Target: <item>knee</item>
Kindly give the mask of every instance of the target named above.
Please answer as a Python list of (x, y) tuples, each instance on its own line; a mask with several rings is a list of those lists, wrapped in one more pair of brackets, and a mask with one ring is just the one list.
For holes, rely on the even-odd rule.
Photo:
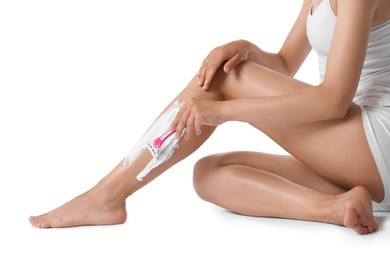
[(240, 76), (241, 74), (242, 68), (245, 67), (248, 62), (244, 62), (240, 64), (239, 64), (228, 73), (226, 73), (223, 69), (223, 65), (225, 64), (222, 64), (216, 72), (211, 83), (211, 87), (208, 89), (213, 90), (217, 90), (223, 98), (228, 100), (236, 98), (238, 93), (237, 92), (237, 85), (240, 84), (240, 80), (242, 80)]
[(200, 198), (207, 201), (211, 201), (213, 196), (213, 187), (215, 187), (215, 182), (217, 181), (218, 175), (217, 173), (219, 168), (221, 167), (219, 157), (218, 155), (211, 155), (201, 159), (195, 164), (193, 172), (193, 185), (196, 192)]

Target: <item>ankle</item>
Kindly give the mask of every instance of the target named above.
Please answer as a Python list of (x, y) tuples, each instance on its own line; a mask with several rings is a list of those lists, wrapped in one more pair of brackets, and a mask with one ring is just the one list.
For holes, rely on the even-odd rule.
[(126, 206), (125, 202), (127, 197), (123, 196), (121, 196), (115, 191), (102, 187), (94, 187), (86, 193), (89, 197), (93, 203), (97, 205), (114, 208), (122, 208)]
[(321, 202), (316, 209), (318, 220), (319, 221), (329, 223), (338, 224), (342, 224), (343, 220), (343, 216), (342, 216), (341, 212), (345, 211), (341, 209), (343, 203), (342, 202), (342, 197), (339, 195), (325, 195)]

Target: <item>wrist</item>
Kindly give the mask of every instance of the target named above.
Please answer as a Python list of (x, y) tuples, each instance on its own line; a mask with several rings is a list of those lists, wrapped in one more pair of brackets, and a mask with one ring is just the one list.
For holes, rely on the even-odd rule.
[(256, 45), (249, 41), (245, 40), (238, 40), (238, 43), (241, 48), (245, 49), (247, 56), (247, 60), (250, 61), (260, 64), (264, 58), (264, 52)]
[(255, 45), (247, 40), (241, 39), (239, 40), (237, 40), (236, 43), (241, 47), (245, 49), (248, 54), (253, 51), (253, 46)]

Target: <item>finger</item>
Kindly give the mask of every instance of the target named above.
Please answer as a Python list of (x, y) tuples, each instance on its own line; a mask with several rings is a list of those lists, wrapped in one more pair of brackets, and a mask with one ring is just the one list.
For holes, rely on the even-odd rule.
[(188, 140), (192, 135), (194, 131), (194, 118), (192, 114), (191, 114), (188, 119), (187, 122), (186, 126), (185, 139)]
[(205, 77), (205, 62), (206, 62), (205, 60), (202, 64), (198, 73), (198, 85), (202, 87), (204, 85)]
[(196, 116), (195, 118), (194, 127), (196, 135), (198, 135), (198, 137), (201, 133), (202, 120), (200, 116)]
[(242, 62), (241, 54), (237, 53), (229, 60), (228, 60), (224, 66), (224, 70), (227, 74), (228, 73), (240, 63)]
[(207, 72), (210, 63), (210, 59), (211, 61), (213, 56), (214, 57), (217, 50), (216, 48), (212, 50), (204, 60), (202, 63), (202, 64), (198, 73), (199, 83), (198, 81), (199, 86), (203, 87), (205, 83), (205, 80)]
[(214, 77), (218, 69), (221, 64), (222, 63), (218, 63), (217, 62), (218, 66), (215, 65), (215, 62), (213, 65), (209, 65), (205, 72), (206, 73), (205, 76), (203, 87), (204, 90), (210, 89), (209, 88)]
[(193, 131), (194, 119), (193, 114), (194, 100), (190, 100), (187, 105), (187, 118), (185, 126), (186, 130), (186, 139), (188, 139), (191, 135)]
[(204, 80), (203, 89), (206, 90), (210, 87), (212, 81), (217, 71), (222, 64), (226, 59), (225, 54), (221, 53), (219, 49), (214, 49), (210, 55), (209, 59), (208, 59), (204, 69), (205, 73)]
[(231, 64), (233, 63), (233, 65), (227, 65), (228, 69), (230, 66), (230, 70), (226, 71), (225, 70), (226, 63), (223, 69), (227, 73), (233, 68), (235, 67), (235, 64), (241, 62), (240, 60), (240, 56), (239, 54), (235, 55), (234, 54), (232, 58), (231, 57), (228, 53), (224, 52), (225, 53), (219, 53), (221, 54), (215, 56), (214, 60), (211, 61), (209, 66), (206, 72), (204, 87), (203, 88), (207, 90), (210, 86), (213, 79), (214, 79), (215, 75), (224, 62), (230, 63), (228, 62), (234, 57), (234, 59)]
[(189, 114), (188, 110), (188, 106), (181, 111), (183, 113), (179, 113), (179, 119), (176, 128), (176, 138), (179, 139), (181, 137), (186, 125)]
[(174, 119), (171, 123), (170, 128), (169, 126), (169, 131), (173, 131), (176, 130), (178, 123), (179, 123), (181, 111), (179, 111)]
[(185, 128), (184, 123), (181, 121), (180, 120), (176, 128), (175, 138), (178, 139), (180, 139)]

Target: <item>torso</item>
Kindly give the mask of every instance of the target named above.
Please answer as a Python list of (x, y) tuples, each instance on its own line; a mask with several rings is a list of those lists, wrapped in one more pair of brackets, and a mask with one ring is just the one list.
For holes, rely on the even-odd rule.
[[(363, 65), (357, 90), (353, 101), (360, 106), (390, 106), (390, 39), (390, 19), (383, 15), (377, 24), (372, 25), (369, 38), (365, 60)], [(319, 61), (320, 81), (324, 80), (326, 71), (327, 61), (337, 19), (337, 15), (332, 4), (338, 0), (322, 0), (307, 18), (307, 35), (310, 43), (314, 50), (318, 53)], [(387, 4), (390, 0), (386, 0)]]

